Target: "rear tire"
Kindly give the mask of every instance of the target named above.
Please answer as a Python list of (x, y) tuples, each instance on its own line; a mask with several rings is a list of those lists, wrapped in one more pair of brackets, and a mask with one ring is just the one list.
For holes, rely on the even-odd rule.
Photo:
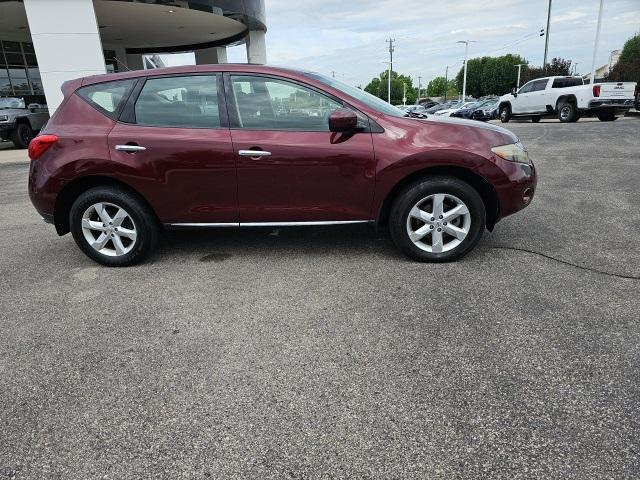
[(453, 177), (442, 176), (423, 179), (409, 185), (398, 195), (391, 209), (389, 221), (390, 233), (395, 244), (405, 255), (414, 260), (422, 262), (445, 262), (454, 261), (464, 256), (475, 247), (482, 237), (486, 223), (486, 215), (484, 203), (478, 192), (466, 182)]
[(12, 141), (15, 147), (22, 149), (28, 148), (30, 142), (35, 136), (33, 131), (29, 125), (25, 123), (18, 123), (12, 135)]
[(530, 118), (533, 123), (537, 123), (540, 122), (541, 118), (541, 116), (534, 116)]
[(568, 102), (563, 102), (558, 105), (558, 117), (559, 121), (563, 123), (567, 123), (574, 122), (578, 120), (577, 110), (575, 104)]
[(134, 265), (140, 262), (151, 253), (157, 244), (159, 236), (159, 226), (154, 214), (147, 205), (136, 196), (120, 188), (109, 186), (91, 188), (79, 196), (72, 205), (69, 219), (72, 235), (79, 248), (89, 257), (100, 264), (112, 267), (122, 267)]
[(511, 117), (511, 108), (507, 105), (503, 105), (505, 106), (500, 107), (499, 113), (499, 117), (502, 123), (508, 123)]
[(606, 112), (604, 113), (599, 113), (596, 115), (599, 120), (605, 122), (611, 121), (615, 121), (617, 118), (614, 112)]

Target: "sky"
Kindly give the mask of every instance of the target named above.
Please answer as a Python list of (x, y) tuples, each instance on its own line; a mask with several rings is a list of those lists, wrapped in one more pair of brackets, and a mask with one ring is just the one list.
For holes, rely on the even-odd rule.
[[(520, 54), (532, 64), (541, 66), (544, 53), (544, 37), (539, 36), (539, 30), (546, 27), (548, 0), (466, 0), (438, 1), (416, 0), (265, 0), (268, 30), (266, 36), (268, 64), (304, 68), (327, 74), (335, 73), (336, 78), (355, 86), (364, 85), (388, 66), (383, 63), (388, 61), (387, 38), (395, 38), (394, 70), (412, 76), (415, 85), (420, 75), (423, 86), (436, 76), (443, 76), (448, 64), (450, 78), (461, 68), (464, 55), (464, 45), (455, 43), (460, 40), (475, 40), (469, 47), (469, 58), (486, 55), (496, 56), (508, 53)], [(577, 73), (590, 73), (600, 0), (553, 0), (548, 58), (561, 57), (578, 62)], [(611, 50), (621, 49), (626, 39), (640, 31), (640, 0), (604, 0), (602, 31), (597, 57), (597, 66), (607, 63)], [(242, 45), (228, 48), (228, 62), (246, 62), (246, 48)]]

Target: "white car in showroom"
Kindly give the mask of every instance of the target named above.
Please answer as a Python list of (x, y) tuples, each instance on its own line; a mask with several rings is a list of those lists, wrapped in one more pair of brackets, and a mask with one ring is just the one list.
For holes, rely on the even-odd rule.
[(556, 117), (562, 122), (575, 122), (582, 116), (595, 116), (602, 121), (612, 121), (633, 107), (634, 98), (637, 91), (637, 84), (633, 82), (614, 82), (585, 84), (582, 77), (555, 76), (531, 80), (519, 89), (513, 89), (511, 93), (501, 97), (499, 103), (499, 117), (504, 124), (514, 117), (529, 117), (534, 122), (538, 122), (543, 117)]

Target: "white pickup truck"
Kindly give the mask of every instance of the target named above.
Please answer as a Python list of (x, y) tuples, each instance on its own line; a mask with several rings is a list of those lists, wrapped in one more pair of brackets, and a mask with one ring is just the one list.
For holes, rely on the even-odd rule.
[(511, 93), (501, 97), (499, 103), (499, 116), (502, 122), (506, 123), (513, 117), (529, 117), (533, 122), (537, 122), (543, 117), (556, 116), (562, 122), (575, 122), (582, 116), (595, 116), (602, 121), (615, 121), (618, 115), (623, 114), (633, 106), (635, 96), (637, 92), (637, 84), (633, 82), (620, 82), (585, 84), (581, 77), (575, 77), (556, 76), (531, 80), (519, 89), (513, 89)]

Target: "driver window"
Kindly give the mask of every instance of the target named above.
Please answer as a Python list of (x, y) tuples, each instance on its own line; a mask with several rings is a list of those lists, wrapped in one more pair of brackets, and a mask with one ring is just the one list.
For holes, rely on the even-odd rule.
[(232, 76), (231, 80), (241, 128), (250, 129), (275, 130), (328, 131), (328, 118), (331, 112), (343, 106), (339, 103), (313, 90), (291, 82), (266, 77)]
[(534, 82), (535, 81), (531, 81), (526, 84), (520, 89), (518, 93), (520, 94), (527, 93), (531, 92), (533, 90)]

